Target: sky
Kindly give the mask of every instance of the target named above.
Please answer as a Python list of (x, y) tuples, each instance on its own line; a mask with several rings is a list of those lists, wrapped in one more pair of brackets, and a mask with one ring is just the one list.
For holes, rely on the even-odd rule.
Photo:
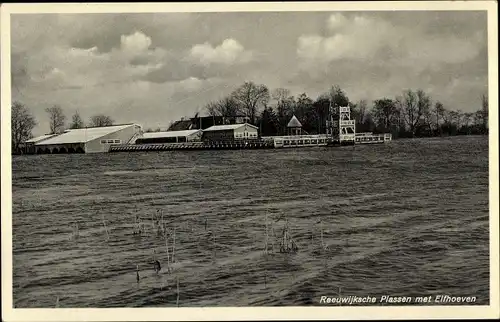
[(192, 117), (196, 112), (205, 113), (204, 106), (210, 101), (222, 98), (247, 80), (267, 85), (271, 91), (276, 88), (288, 88), (294, 96), (304, 92), (314, 99), (333, 85), (339, 85), (352, 101), (367, 100), (370, 107), (374, 99), (395, 97), (407, 89), (422, 89), (429, 94), (434, 102), (440, 100), (446, 108), (467, 112), (480, 109), (482, 95), (487, 93), (488, 79), (487, 17), (484, 11), (424, 11), (352, 12), (261, 12), (86, 14), (17, 14), (11, 16), (12, 100), (24, 103), (39, 121), (32, 134), (39, 135), (49, 132), (48, 116), (44, 109), (55, 105), (61, 106), (69, 121), (76, 110), (86, 122), (93, 115), (100, 113), (109, 115), (118, 123), (139, 123), (145, 128), (166, 128), (170, 123), (183, 117)]

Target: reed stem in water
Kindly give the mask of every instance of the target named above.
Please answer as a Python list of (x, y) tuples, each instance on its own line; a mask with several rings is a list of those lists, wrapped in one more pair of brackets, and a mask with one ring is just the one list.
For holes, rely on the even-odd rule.
[(108, 229), (104, 218), (104, 214), (102, 214), (102, 221), (107, 235), (107, 239), (109, 242), (109, 237), (110, 239)]

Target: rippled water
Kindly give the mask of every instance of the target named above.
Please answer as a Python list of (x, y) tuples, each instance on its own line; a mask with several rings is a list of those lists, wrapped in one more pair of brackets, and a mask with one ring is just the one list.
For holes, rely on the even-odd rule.
[[(75, 155), (13, 156), (13, 287), (15, 307), (54, 307), (58, 297), (59, 307), (142, 307), (175, 306), (177, 301), (177, 279), (179, 283), (179, 306), (318, 305), (321, 296), (347, 296), (419, 296), (443, 294), (454, 296), (477, 296), (477, 304), (489, 304), (488, 142), (485, 136), (393, 141), (389, 144), (334, 148), (313, 148), (274, 150), (161, 152)], [(300, 250), (295, 254), (271, 253), (264, 255), (266, 213), (269, 227), (278, 236), (283, 227), (283, 220), (276, 221), (282, 213), (288, 216), (292, 235)], [(165, 240), (152, 230), (149, 218), (161, 208), (169, 229), (176, 229), (176, 251), (171, 273), (166, 272), (167, 262)], [(135, 214), (144, 218), (146, 232), (140, 236), (133, 235)], [(163, 268), (157, 276), (153, 269), (153, 249)], [(79, 223), (79, 238), (73, 239), (71, 225)], [(140, 283), (136, 282), (136, 265), (140, 268)], [(321, 233), (328, 250), (321, 250)], [(270, 232), (269, 249), (274, 241)], [(103, 218), (109, 233), (108, 241)]]

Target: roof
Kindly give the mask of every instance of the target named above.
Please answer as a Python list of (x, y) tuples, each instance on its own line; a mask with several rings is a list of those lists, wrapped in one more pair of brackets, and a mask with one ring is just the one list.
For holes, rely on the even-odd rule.
[(188, 130), (192, 128), (192, 124), (191, 120), (181, 120), (179, 121), (175, 121), (168, 129), (168, 131), (175, 131)]
[(39, 142), (43, 140), (45, 140), (56, 135), (57, 134), (47, 134), (40, 136), (30, 139), (24, 142), (27, 143), (35, 143)]
[(173, 137), (186, 137), (192, 135), (201, 131), (202, 130), (185, 130), (183, 131), (174, 131), (154, 132), (149, 132), (145, 133), (140, 137), (138, 139), (160, 138)]
[(302, 125), (298, 119), (297, 119), (295, 115), (293, 115), (287, 126), (288, 127), (294, 127), (292, 128), (298, 127), (302, 127)]
[(246, 123), (242, 123), (244, 124), (238, 124), (222, 125), (218, 125), (212, 126), (204, 130), (205, 131), (217, 131), (230, 130), (234, 130), (242, 127), (246, 125), (253, 128), (258, 129), (256, 126)]
[(83, 143), (91, 141), (118, 131), (136, 125), (134, 124), (128, 124), (124, 125), (120, 125), (103, 127), (86, 128), (78, 129), (72, 129), (68, 130), (61, 134), (38, 143), (36, 144), (43, 145), (68, 144), (69, 143)]

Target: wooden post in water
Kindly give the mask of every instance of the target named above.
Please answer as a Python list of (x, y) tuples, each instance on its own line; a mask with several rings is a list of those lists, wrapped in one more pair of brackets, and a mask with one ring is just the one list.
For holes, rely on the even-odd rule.
[(267, 216), (267, 212), (266, 210), (265, 221), (266, 236), (265, 243), (265, 253), (267, 256), (268, 252), (268, 238), (269, 240), (268, 231), (268, 227)]
[(179, 283), (179, 279), (177, 275), (177, 297), (176, 304), (178, 308), (179, 306), (179, 300), (180, 294)]
[(271, 238), (273, 253), (275, 249), (275, 232), (274, 227), (272, 221), (271, 222), (271, 226), (272, 236), (272, 240)]
[(173, 234), (173, 238), (172, 255), (172, 263), (176, 262), (175, 261), (175, 254), (176, 238), (176, 229), (174, 225)]
[(216, 241), (215, 228), (212, 233), (213, 233), (213, 260), (215, 263), (216, 259)]
[(170, 257), (169, 253), (168, 238), (168, 234), (165, 234), (166, 251), (167, 253), (167, 272), (170, 272)]

